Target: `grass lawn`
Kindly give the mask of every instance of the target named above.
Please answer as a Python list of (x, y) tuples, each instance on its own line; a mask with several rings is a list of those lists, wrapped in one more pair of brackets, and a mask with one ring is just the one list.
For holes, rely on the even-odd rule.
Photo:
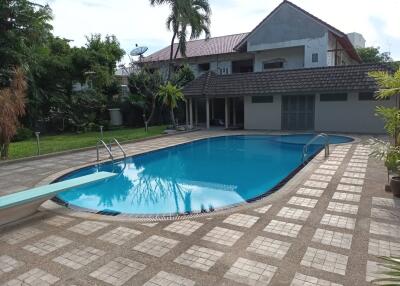
[[(45, 154), (88, 147), (94, 147), (96, 144), (100, 136), (100, 132), (89, 132), (87, 133), (77, 134), (71, 133), (59, 135), (43, 136), (40, 137), (41, 154)], [(116, 138), (120, 142), (129, 140), (138, 139), (159, 135), (165, 130), (165, 126), (156, 126), (148, 128), (150, 130), (146, 133), (143, 128), (131, 129), (123, 129), (108, 131), (104, 131), (104, 140), (107, 144), (112, 138)], [(9, 159), (14, 159), (26, 157), (30, 157), (36, 155), (37, 151), (36, 138), (25, 141), (11, 143), (9, 151)]]

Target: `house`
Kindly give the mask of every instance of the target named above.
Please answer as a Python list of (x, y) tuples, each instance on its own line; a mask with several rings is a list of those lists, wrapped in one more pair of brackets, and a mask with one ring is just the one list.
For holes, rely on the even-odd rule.
[[(184, 63), (189, 63), (197, 78), (184, 88), (184, 93), (188, 100), (186, 113), (187, 124), (191, 126), (203, 124), (208, 129), (213, 123), (224, 122), (226, 127), (242, 126), (246, 129), (281, 130), (303, 130), (327, 132), (358, 132), (379, 133), (383, 132), (383, 122), (374, 115), (376, 105), (391, 106), (395, 104), (394, 99), (378, 102), (373, 98), (377, 85), (367, 74), (373, 70), (388, 70), (385, 66), (363, 65), (355, 47), (365, 46), (365, 39), (358, 33), (346, 34), (288, 1), (284, 1), (250, 32), (188, 42), (185, 59), (178, 53), (174, 65), (178, 68)], [(166, 72), (168, 66), (169, 46), (143, 59), (143, 62), (151, 68)]]

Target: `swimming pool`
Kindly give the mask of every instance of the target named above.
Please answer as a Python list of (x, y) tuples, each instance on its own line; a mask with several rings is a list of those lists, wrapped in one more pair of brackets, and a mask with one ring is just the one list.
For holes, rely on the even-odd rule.
[[(302, 166), (302, 155), (303, 147), (314, 135), (309, 133), (300, 135), (270, 136), (252, 135), (228, 136), (205, 139), (127, 158), (126, 162), (121, 161), (88, 167), (75, 171), (57, 180), (64, 180), (94, 173), (100, 171), (113, 171), (120, 175), (105, 181), (73, 189), (59, 194), (57, 198), (69, 205), (97, 212), (115, 215), (120, 213), (134, 215), (166, 215), (199, 212), (207, 212), (250, 201), (268, 194), (274, 190), (291, 175)], [(313, 156), (324, 147), (322, 139), (309, 147), (309, 158)], [(346, 143), (353, 140), (343, 136), (329, 136), (330, 143)]]

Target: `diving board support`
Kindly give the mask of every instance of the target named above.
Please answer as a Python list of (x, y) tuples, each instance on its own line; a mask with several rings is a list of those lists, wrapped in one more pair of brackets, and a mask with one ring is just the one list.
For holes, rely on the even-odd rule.
[(114, 177), (117, 174), (109, 172), (99, 172), (94, 174), (84, 176), (48, 185), (46, 185), (23, 191), (3, 196), (0, 197), (0, 226), (29, 216), (36, 212), (42, 203), (50, 199), (59, 193), (73, 188), (82, 186), (100, 181)]

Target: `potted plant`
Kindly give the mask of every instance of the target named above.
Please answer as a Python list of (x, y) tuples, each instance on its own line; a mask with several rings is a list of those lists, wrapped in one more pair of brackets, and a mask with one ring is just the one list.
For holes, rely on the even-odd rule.
[(387, 168), (388, 183), (389, 185), (385, 188), (391, 191), (394, 196), (400, 196), (400, 147), (391, 145), (390, 143), (378, 139), (374, 139), (371, 145), (373, 150), (371, 154), (372, 157), (377, 158), (383, 160), (386, 168)]

